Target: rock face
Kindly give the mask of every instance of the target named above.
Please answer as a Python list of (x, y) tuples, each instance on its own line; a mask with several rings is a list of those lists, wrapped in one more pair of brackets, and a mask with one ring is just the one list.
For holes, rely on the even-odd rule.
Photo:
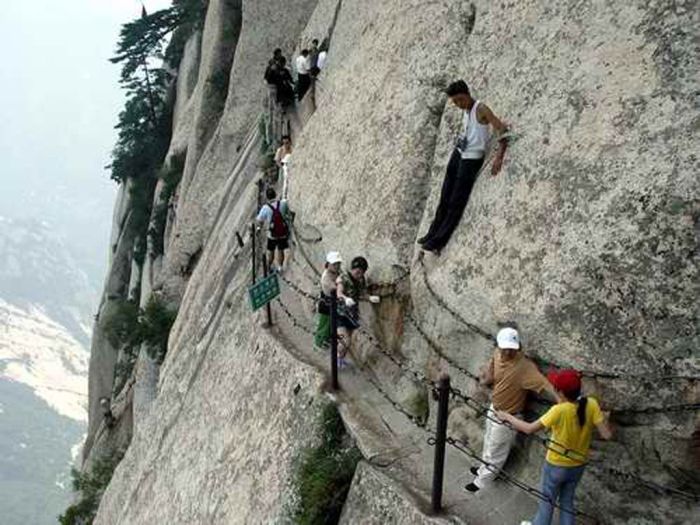
[[(580, 3), (566, 0), (498, 3), (347, 0), (211, 1), (203, 33), (188, 44), (178, 80), (175, 130), (170, 156), (186, 152), (186, 165), (162, 260), (155, 260), (142, 287), (181, 305), (153, 398), (145, 395), (131, 445), (102, 501), (96, 523), (242, 523), (287, 521), (293, 458), (309, 441), (322, 375), (287, 354), (311, 345), (308, 335), (289, 335), (282, 310), (275, 306), (276, 331), (264, 331), (244, 300), (250, 272), (249, 241), (238, 247), (235, 234), (247, 232), (256, 201), (257, 151), (262, 139), (256, 126), (266, 92), (261, 76), (271, 50), (331, 34), (328, 65), (318, 79), (309, 115), (290, 115), (295, 142), (290, 199), (298, 230), (319, 232), (315, 245), (298, 236), (290, 279), (313, 291), (324, 251), (338, 248), (347, 260), (360, 253), (369, 257), (372, 277), (383, 282), (410, 272), (383, 304), (366, 313), (366, 324), (399, 361), (433, 380), (446, 370), (461, 391), (476, 392), (473, 375), (492, 353), (492, 335), (502, 323), (518, 323), (530, 357), (586, 371), (586, 391), (597, 394), (617, 424), (616, 440), (597, 449), (577, 496), (582, 509), (608, 523), (690, 523), (697, 508), (681, 495), (658, 491), (657, 483), (691, 494), (699, 490), (691, 440), (697, 422), (698, 376), (700, 371), (698, 307), (698, 233), (700, 183), (696, 175), (697, 125), (697, 13), (682, 2)], [(488, 165), (477, 182), (460, 225), (440, 257), (418, 254), (414, 242), (431, 221), (460, 115), (441, 92), (446, 83), (459, 77), (516, 132), (501, 173), (491, 178)], [(429, 472), (424, 435), (391, 435), (394, 470), (380, 475), (372, 465), (360, 466), (343, 515), (343, 523), (425, 523), (425, 477), (414, 480), (398, 471), (413, 460)], [(356, 356), (358, 367), (411, 413), (435, 424), (426, 389), (363, 341)], [(519, 489), (503, 482), (503, 498), (479, 494), (470, 509), (455, 503), (450, 520), (497, 524), (527, 518), (534, 504), (521, 505)], [(371, 448), (381, 458), (380, 433), (363, 415), (349, 378), (342, 412), (365, 454)], [(524, 439), (506, 468), (514, 477), (537, 485), (543, 448)], [(479, 451), (483, 421), (453, 401), (449, 431)], [(217, 112), (211, 82), (228, 72), (227, 96)], [(391, 431), (396, 414), (387, 403), (371, 407)], [(305, 324), (312, 322), (308, 308), (285, 298)], [(466, 466), (450, 478), (454, 491), (468, 481)], [(124, 281), (117, 257), (107, 288)], [(159, 372), (150, 369), (136, 380), (153, 383)], [(104, 343), (94, 339), (93, 360)]]

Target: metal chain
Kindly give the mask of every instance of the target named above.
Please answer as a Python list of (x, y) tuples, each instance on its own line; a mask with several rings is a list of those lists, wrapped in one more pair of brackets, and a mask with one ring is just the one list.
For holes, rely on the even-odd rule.
[(374, 347), (396, 365), (400, 369), (408, 374), (412, 375), (417, 381), (433, 389), (438, 387), (437, 386), (436, 382), (428, 378), (423, 374), (411, 368), (406, 362), (399, 359), (389, 351), (383, 348), (376, 338), (367, 330), (363, 327), (359, 327), (358, 331), (363, 334)]
[[(411, 413), (393, 399), (379, 383), (373, 379), (365, 366), (358, 367), (363, 371), (366, 378), (392, 406), (396, 410), (402, 414), (417, 427), (424, 431), (428, 431), (425, 427), (427, 422)], [(282, 301), (278, 297), (277, 301), (285, 315), (289, 318), (291, 322), (295, 327), (299, 328), (312, 335), (312, 331), (306, 327), (296, 318)]]
[[(448, 436), (446, 442), (456, 449), (494, 471), (498, 471), (501, 479), (514, 486), (543, 501), (548, 503), (557, 508), (562, 512), (568, 512), (558, 504), (538, 489), (519, 480), (490, 462), (481, 457), (464, 442)], [(596, 524), (601, 522), (598, 518), (592, 515), (579, 510), (574, 510), (573, 513), (577, 516), (585, 518)], [(434, 440), (429, 440), (429, 444), (434, 444)]]
[(411, 413), (393, 399), (379, 383), (373, 379), (365, 366), (358, 367), (363, 371), (366, 378), (392, 406), (397, 411), (404, 415), (407, 419), (424, 432), (430, 432), (426, 427), (427, 421), (420, 418)]
[[(394, 355), (382, 347), (378, 340), (364, 328), (360, 327), (359, 331), (367, 338), (370, 343), (401, 370), (413, 376), (416, 380), (434, 390), (438, 387), (435, 382), (429, 379), (423, 374), (413, 369)], [(693, 500), (699, 500), (700, 496), (655, 483), (645, 479), (636, 474), (622, 471), (609, 467), (600, 468), (615, 476), (630, 480), (635, 480), (648, 487), (660, 492), (671, 495), (675, 495)], [(474, 411), (477, 417), (483, 417), (495, 423), (516, 430), (509, 422), (501, 420), (490, 414), (490, 408), (476, 399), (455, 388), (450, 388), (450, 393), (453, 398), (458, 398)], [(585, 455), (554, 440), (537, 434), (526, 434), (526, 438), (535, 440), (547, 450), (580, 461), (585, 461), (598, 465), (597, 461), (588, 459)], [(369, 381), (392, 406), (396, 410), (401, 413), (419, 428), (425, 430), (425, 422), (409, 412), (392, 398), (380, 384), (371, 377), (366, 367), (360, 367)], [(297, 320), (282, 301), (278, 297), (278, 302), (283, 312), (291, 321), (294, 326), (313, 336), (312, 331)], [(299, 287), (291, 286), (298, 294), (303, 292)], [(311, 294), (302, 294), (307, 298), (315, 300)], [(656, 408), (639, 410), (645, 412), (657, 410)], [(287, 284), (292, 283), (287, 279), (283, 279)], [(698, 408), (699, 404), (693, 404), (693, 408)], [(689, 410), (684, 406), (680, 406), (684, 410)], [(516, 485), (521, 482), (514, 480)], [(525, 489), (530, 492), (531, 487)]]
[(302, 288), (295, 283), (289, 279), (282, 273), (277, 273), (278, 277), (283, 281), (291, 288), (300, 295), (311, 300), (315, 302), (320, 298), (318, 294), (315, 295), (302, 289)]
[[(423, 283), (438, 304), (440, 306), (471, 331), (485, 339), (494, 342), (496, 337), (483, 329), (468, 321), (458, 312), (447, 303), (443, 298), (439, 296), (428, 280), (426, 267), (422, 256), (420, 262), (423, 278)], [(683, 375), (682, 374), (674, 375), (669, 374), (655, 377), (647, 374), (625, 374), (614, 372), (609, 372), (586, 370), (580, 370), (581, 376), (598, 379), (636, 379), (659, 380), (677, 380), (700, 381), (700, 377)], [(567, 367), (569, 366), (552, 361), (548, 361), (537, 356), (533, 356), (534, 360), (542, 364), (548, 365), (552, 365), (558, 368)]]
[(593, 463), (593, 467), (606, 474), (644, 485), (646, 487), (659, 493), (683, 498), (692, 501), (700, 501), (700, 494), (692, 493), (669, 487), (646, 479), (634, 473), (626, 472), (610, 467), (603, 467), (598, 463)]
[(467, 369), (457, 363), (454, 359), (450, 357), (439, 347), (437, 343), (432, 340), (423, 329), (410, 312), (405, 315), (409, 322), (423, 338), (431, 349), (454, 368), (473, 380), (478, 381), (479, 377)]
[(284, 314), (289, 318), (292, 325), (300, 329), (308, 334), (313, 336), (313, 331), (301, 323), (291, 312), (288, 308), (282, 301), (278, 296), (277, 302)]

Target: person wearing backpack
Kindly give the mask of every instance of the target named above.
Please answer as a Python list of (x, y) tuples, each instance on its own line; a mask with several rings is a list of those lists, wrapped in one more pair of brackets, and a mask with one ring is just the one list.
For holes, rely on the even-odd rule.
[(286, 200), (279, 200), (273, 187), (266, 190), (266, 195), (268, 202), (263, 205), (259, 211), (256, 219), (259, 224), (268, 226), (267, 239), (267, 244), (268, 260), (271, 271), (274, 271), (275, 252), (279, 253), (279, 263), (277, 267), (277, 271), (283, 271), (286, 252), (289, 248), (289, 223), (288, 219), (290, 211)]
[(547, 499), (540, 502), (537, 513), (532, 522), (525, 521), (520, 525), (550, 525), (553, 513), (553, 503), (558, 502), (560, 509), (559, 525), (571, 525), (575, 523), (574, 493), (586, 466), (594, 427), (604, 440), (610, 440), (612, 433), (596, 399), (582, 395), (580, 375), (576, 370), (551, 371), (548, 375), (548, 379), (563, 400), (551, 407), (544, 415), (534, 422), (526, 422), (505, 411), (496, 412), (499, 418), (520, 432), (531, 434), (545, 428), (551, 432), (546, 458), (542, 473), (541, 490)]

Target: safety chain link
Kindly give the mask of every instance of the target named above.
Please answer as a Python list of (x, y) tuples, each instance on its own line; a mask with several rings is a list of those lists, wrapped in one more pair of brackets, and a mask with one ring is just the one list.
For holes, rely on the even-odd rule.
[[(430, 283), (427, 276), (427, 272), (423, 258), (421, 257), (420, 262), (423, 278), (423, 283), (438, 304), (472, 332), (491, 342), (495, 342), (495, 336), (465, 319), (462, 315), (453, 308), (441, 297), (437, 293)], [(678, 374), (673, 376), (669, 374), (655, 377), (647, 374), (626, 374), (614, 372), (609, 372), (586, 370), (579, 370), (580, 374), (585, 377), (596, 379), (634, 379), (657, 380), (677, 380), (700, 381), (700, 377), (683, 375)], [(533, 359), (541, 364), (554, 366), (558, 368), (567, 367), (567, 365), (543, 359), (535, 356)]]
[(411, 422), (420, 429), (425, 432), (431, 432), (426, 428), (427, 418), (423, 419), (411, 413), (401, 405), (401, 404), (394, 400), (378, 382), (372, 378), (371, 373), (364, 365), (359, 368), (363, 371), (366, 378), (380, 393), (394, 409), (406, 417)]
[(303, 247), (303, 239), (299, 235), (296, 227), (294, 223), (292, 223), (291, 228), (294, 234), (295, 238), (302, 242), (296, 243), (302, 256), (307, 264), (318, 278), (321, 276), (321, 272), (316, 268), (316, 265), (311, 262)]
[[(464, 454), (492, 470), (499, 473), (500, 478), (506, 482), (520, 489), (542, 501), (546, 502), (557, 508), (562, 512), (567, 512), (558, 503), (554, 501), (538, 489), (524, 482), (519, 480), (490, 462), (482, 458), (465, 443), (461, 441), (448, 436), (446, 442)], [(601, 523), (597, 517), (579, 510), (574, 510), (573, 513), (577, 516), (585, 518), (596, 524)], [(429, 444), (434, 444), (434, 438), (431, 443), (429, 439)]]
[[(636, 474), (622, 471), (609, 467), (599, 468), (612, 475), (628, 480), (634, 480), (647, 487), (659, 492), (670, 495), (674, 495), (694, 501), (699, 500), (700, 496), (662, 485), (645, 479)], [(404, 372), (410, 374), (418, 381), (433, 390), (437, 390), (437, 384), (421, 373), (413, 369), (390, 352), (383, 348), (377, 339), (365, 328), (360, 327), (359, 331), (367, 338), (370, 343), (400, 369)], [(542, 445), (545, 449), (576, 460), (595, 464), (599, 467), (599, 462), (590, 459), (579, 452), (553, 440), (537, 434), (525, 434), (526, 438), (532, 439)], [(515, 430), (511, 424), (490, 414), (490, 408), (479, 401), (456, 388), (450, 388), (451, 396), (460, 400), (473, 410), (478, 417), (483, 417), (495, 423)], [(412, 414), (392, 398), (380, 384), (372, 378), (366, 367), (360, 367), (369, 382), (374, 386), (393, 408), (402, 414), (415, 425), (425, 431), (426, 421)], [(283, 312), (291, 321), (293, 325), (313, 336), (313, 332), (297, 320), (297, 319), (278, 297), (278, 302)], [(501, 476), (508, 480), (513, 484), (532, 494), (539, 494), (546, 498), (541, 492), (501, 472)], [(699, 404), (687, 405), (679, 405), (675, 410), (689, 410), (698, 408)], [(310, 294), (302, 294), (302, 290), (292, 285), (292, 289), (310, 299), (316, 299)], [(656, 408), (639, 409), (639, 412), (648, 413), (659, 410)], [(483, 463), (488, 465), (485, 461), (477, 456), (472, 456)], [(287, 283), (292, 282), (287, 279), (282, 279)], [(577, 515), (588, 516), (581, 512)], [(469, 371), (467, 375), (474, 376)]]
[(276, 300), (282, 311), (285, 315), (289, 318), (292, 325), (300, 329), (308, 334), (313, 336), (313, 331), (300, 322), (291, 312), (286, 305), (282, 302), (279, 296)]
[(300, 295), (304, 297), (313, 301), (317, 301), (319, 298), (319, 294), (315, 295), (302, 289), (302, 288), (295, 283), (289, 279), (282, 273), (277, 273), (278, 277), (283, 281), (291, 288)]
[(594, 462), (593, 465), (596, 469), (606, 474), (644, 485), (646, 487), (661, 494), (675, 496), (696, 502), (700, 501), (700, 494), (692, 493), (662, 485), (644, 478), (634, 473), (626, 472), (610, 467), (604, 467), (599, 463)]
[[(426, 427), (427, 421), (411, 413), (392, 398), (388, 393), (377, 381), (372, 378), (371, 374), (365, 366), (360, 367), (369, 382), (374, 386), (393, 408), (402, 414), (417, 427), (424, 431), (427, 431)], [(306, 327), (296, 318), (282, 301), (278, 297), (277, 301), (283, 312), (290, 320), (294, 326), (312, 335), (312, 331)], [(433, 386), (436, 385), (431, 382)]]
[(358, 329), (377, 350), (385, 356), (400, 369), (408, 374), (412, 375), (417, 381), (432, 389), (436, 389), (437, 385), (435, 381), (431, 380), (423, 374), (411, 368), (406, 362), (399, 359), (389, 351), (383, 348), (377, 339), (367, 330), (362, 326)]
[(457, 363), (454, 359), (450, 357), (439, 347), (437, 343), (430, 338), (410, 312), (405, 315), (409, 322), (423, 338), (431, 349), (443, 359), (451, 366), (470, 378), (476, 381), (479, 381), (479, 377), (467, 369)]

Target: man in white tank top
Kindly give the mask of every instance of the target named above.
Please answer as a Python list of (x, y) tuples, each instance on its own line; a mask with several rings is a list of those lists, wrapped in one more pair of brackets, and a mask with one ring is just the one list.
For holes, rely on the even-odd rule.
[[(460, 221), (476, 179), (483, 164), (492, 129), (502, 137), (506, 131), (506, 127), (493, 113), (489, 107), (472, 97), (466, 83), (461, 79), (449, 85), (445, 92), (453, 103), (464, 111), (462, 129), (448, 164), (439, 202), (433, 221), (426, 235), (417, 240), (424, 250), (438, 254), (447, 243)], [(491, 171), (494, 177), (501, 169), (507, 144), (505, 138), (499, 138), (499, 147), (493, 160)]]

